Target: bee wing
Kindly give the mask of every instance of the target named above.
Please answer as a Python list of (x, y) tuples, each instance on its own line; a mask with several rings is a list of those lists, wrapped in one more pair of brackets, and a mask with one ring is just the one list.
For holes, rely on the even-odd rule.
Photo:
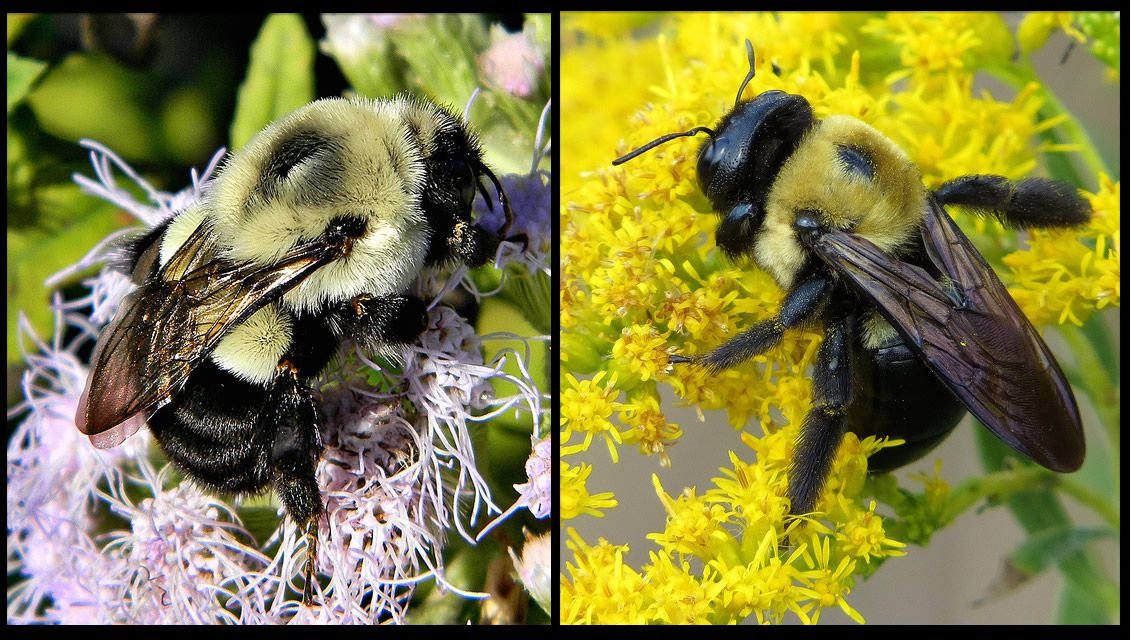
[(115, 317), (101, 335), (92, 358), (92, 370), (79, 403), (76, 425), (99, 449), (117, 445), (141, 426), (138, 414), (159, 408), (184, 382), (192, 371), (214, 348), (227, 330), (303, 281), (311, 273), (337, 255), (324, 238), (300, 245), (271, 266), (226, 263), (214, 257), (210, 230), (202, 223), (155, 277), (128, 295)]
[(818, 257), (877, 305), (882, 315), (892, 324), (910, 347), (983, 424), (1008, 445), (1054, 471), (1078, 470), (1084, 459), (1084, 439), (1077, 406), (1068, 384), (1050, 351), (988, 264), (935, 199), (930, 197), (921, 234), (929, 258), (944, 276), (938, 280), (916, 265), (908, 264), (884, 252), (863, 237), (840, 231), (828, 231), (810, 242)]

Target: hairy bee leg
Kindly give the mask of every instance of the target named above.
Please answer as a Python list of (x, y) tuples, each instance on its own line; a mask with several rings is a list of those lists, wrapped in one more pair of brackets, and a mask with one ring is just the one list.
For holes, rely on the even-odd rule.
[(318, 517), (309, 520), (303, 528), (307, 545), (307, 549), (304, 573), (303, 602), (305, 606), (314, 606), (313, 590), (315, 581), (318, 545)]
[(428, 317), (426, 303), (417, 297), (404, 295), (377, 297), (363, 294), (335, 306), (326, 318), (326, 323), (335, 335), (351, 338), (368, 347), (375, 349), (388, 344), (407, 344), (415, 342), (427, 326)]
[(321, 419), (313, 391), (299, 379), (299, 372), (287, 359), (279, 363), (278, 373), (272, 384), (270, 398), (262, 418), (262, 428), (273, 430), (275, 437), (271, 452), (271, 467), (272, 483), (289, 517), (307, 536), (307, 556), (305, 566), (304, 602), (309, 603), (316, 566), (318, 522), (323, 512), (322, 500), (316, 477), (316, 467), (322, 446), (320, 431)]
[[(726, 342), (696, 361), (716, 373), (739, 364), (763, 352), (779, 343), (786, 329), (795, 327), (809, 319), (820, 307), (831, 285), (830, 277), (822, 272), (817, 272), (796, 282), (784, 299), (777, 317), (757, 324)], [(678, 360), (676, 355), (671, 362), (681, 362), (687, 359)]]
[(1044, 178), (1028, 178), (1013, 182), (1002, 176), (990, 175), (971, 175), (960, 177), (943, 184), (933, 193), (942, 205), (957, 205), (969, 207), (976, 212), (989, 213), (998, 218), (1006, 226), (1017, 228), (1069, 227), (1085, 223), (1090, 219), (1091, 206), (1072, 186)]
[(456, 222), (448, 239), (448, 247), (452, 255), (471, 268), (476, 268), (485, 264), (493, 258), (500, 242), (499, 237), (483, 228), (466, 221), (461, 220)]
[(827, 319), (824, 339), (818, 352), (813, 377), (813, 406), (805, 418), (795, 450), (789, 474), (789, 494), (792, 514), (799, 515), (813, 511), (833, 462), (844, 433), (851, 395), (852, 380), (850, 342), (854, 334), (851, 315), (845, 303), (833, 302)]

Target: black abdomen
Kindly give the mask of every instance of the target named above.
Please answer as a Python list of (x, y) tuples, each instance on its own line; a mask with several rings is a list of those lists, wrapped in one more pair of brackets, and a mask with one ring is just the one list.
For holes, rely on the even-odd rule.
[(896, 336), (877, 349), (867, 349), (856, 340), (853, 352), (853, 395), (849, 411), (848, 428), (862, 438), (871, 435), (881, 435), (905, 440), (906, 444), (882, 450), (869, 458), (869, 470), (873, 472), (888, 471), (910, 463), (924, 456), (947, 436), (966, 413), (965, 407), (907, 346)]
[(269, 433), (259, 418), (269, 395), (266, 387), (245, 382), (206, 359), (193, 372), (180, 392), (174, 395), (172, 402), (158, 410), (148, 421), (150, 430), (170, 460), (190, 476), (215, 490), (237, 493), (256, 492), (266, 487), (270, 480), (271, 451), (275, 434)]

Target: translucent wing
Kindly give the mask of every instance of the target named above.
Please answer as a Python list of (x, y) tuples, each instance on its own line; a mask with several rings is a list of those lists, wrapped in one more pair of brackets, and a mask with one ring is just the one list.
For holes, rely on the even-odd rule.
[(875, 304), (909, 346), (981, 422), (1008, 445), (1054, 471), (1074, 471), (1082, 465), (1084, 454), (1084, 439), (1077, 406), (1069, 386), (1047, 346), (984, 259), (937, 202), (930, 197), (922, 231), (923, 242), (932, 263), (944, 277), (936, 279), (921, 268), (890, 256), (862, 237), (842, 231), (829, 231), (806, 240), (819, 258)]
[(337, 249), (321, 238), (295, 248), (276, 263), (267, 267), (247, 264), (234, 264), (216, 259), (210, 229), (202, 223), (156, 275), (126, 297), (112, 322), (103, 330), (91, 360), (93, 368), (80, 401), (75, 425), (99, 448), (115, 446), (138, 429), (143, 421), (137, 415), (160, 407), (184, 382), (195, 367), (212, 351), (227, 330), (300, 283), (315, 270), (339, 255)]

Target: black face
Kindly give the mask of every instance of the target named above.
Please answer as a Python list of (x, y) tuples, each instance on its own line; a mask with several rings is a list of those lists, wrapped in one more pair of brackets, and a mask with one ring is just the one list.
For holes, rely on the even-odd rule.
[[(453, 127), (435, 137), (433, 153), (424, 159), (426, 181), (421, 197), (421, 208), (432, 231), (431, 244), (427, 258), (428, 263), (434, 264), (456, 259), (472, 267), (482, 266), (492, 258), (500, 242), (504, 239), (511, 223), (512, 214), (498, 180), (483, 163), (480, 149), (472, 137), (461, 127)], [(507, 221), (497, 234), (472, 223), (471, 216), (473, 200), (478, 189), (490, 206), (491, 202), (480, 178), (488, 178), (496, 187)]]
[(722, 119), (716, 128), (716, 134), (701, 147), (697, 168), (700, 188), (709, 199), (714, 210), (723, 216), (716, 231), (716, 242), (725, 253), (732, 257), (748, 252), (752, 245), (752, 237), (763, 221), (766, 197), (786, 159), (793, 153), (802, 137), (815, 123), (810, 105), (803, 97), (774, 90), (765, 92), (750, 101), (740, 103)]

